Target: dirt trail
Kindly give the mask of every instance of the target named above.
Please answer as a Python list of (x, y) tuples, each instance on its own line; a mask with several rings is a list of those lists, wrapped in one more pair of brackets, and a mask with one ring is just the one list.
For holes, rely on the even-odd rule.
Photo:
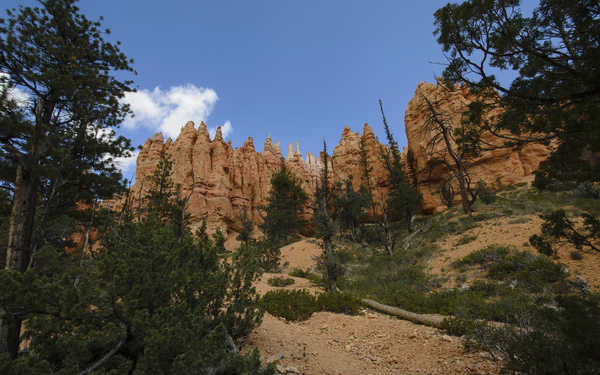
[[(352, 316), (323, 312), (315, 314), (305, 322), (289, 323), (266, 313), (262, 324), (249, 337), (247, 346), (258, 348), (264, 360), (279, 359), (279, 364), (288, 374), (327, 375), (414, 374), (496, 374), (499, 369), (486, 353), (465, 353), (458, 338), (448, 336), (436, 329), (415, 324), (371, 311), (365, 311), (364, 315)], [(284, 269), (283, 276), (287, 276), (287, 272), (295, 267), (304, 269), (315, 266), (315, 259), (322, 251), (313, 240), (305, 239), (282, 248), (282, 263), (289, 262), (288, 266)], [(296, 283), (285, 288), (318, 290), (305, 279), (295, 278)], [(262, 294), (274, 288), (265, 283), (274, 274), (266, 274), (257, 285), (257, 290)]]

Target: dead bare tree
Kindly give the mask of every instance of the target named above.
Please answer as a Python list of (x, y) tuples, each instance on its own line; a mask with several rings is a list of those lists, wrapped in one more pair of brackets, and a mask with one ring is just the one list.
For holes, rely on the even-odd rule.
[(468, 214), (472, 214), (472, 206), (477, 197), (477, 191), (471, 187), (471, 179), (467, 167), (467, 162), (473, 155), (470, 148), (462, 146), (459, 138), (458, 141), (456, 135), (462, 130), (463, 124), (456, 124), (454, 120), (441, 107), (439, 98), (430, 98), (424, 95), (421, 95), (426, 107), (427, 117), (422, 130), (432, 134), (427, 144), (427, 151), (431, 160), (429, 166), (430, 173), (437, 166), (442, 165), (446, 167), (451, 174), (445, 182), (447, 190), (451, 184), (451, 180), (456, 180), (460, 194), (464, 213)]

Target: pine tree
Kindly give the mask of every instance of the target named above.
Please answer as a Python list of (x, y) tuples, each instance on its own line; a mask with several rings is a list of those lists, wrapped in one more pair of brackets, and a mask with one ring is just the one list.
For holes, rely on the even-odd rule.
[(357, 193), (354, 189), (353, 182), (353, 177), (351, 174), (341, 185), (339, 190), (335, 196), (336, 204), (338, 213), (337, 214), (342, 229), (349, 231), (351, 238), (355, 241), (357, 241), (359, 237), (360, 224), (365, 215), (365, 210), (370, 206), (371, 202), (370, 195), (363, 184)]
[[(118, 71), (133, 72), (128, 58), (120, 51), (119, 47), (104, 40), (100, 22), (91, 21), (79, 12), (74, 0), (40, 0), (41, 8), (21, 7), (17, 10), (8, 10), (6, 19), (0, 20), (0, 69), (5, 89), (1, 96), (0, 129), (0, 169), (11, 173), (2, 173), (3, 183), (11, 187), (13, 197), (9, 225), (9, 231), (5, 268), (22, 273), (32, 266), (35, 255), (53, 235), (52, 230), (61, 219), (80, 220), (82, 214), (75, 209), (77, 204), (92, 206), (96, 199), (111, 196), (122, 189), (121, 175), (114, 163), (114, 157), (129, 156), (131, 148), (128, 139), (117, 137), (111, 129), (117, 126), (128, 113), (128, 107), (120, 101), (126, 91), (130, 91), (130, 81), (121, 81), (112, 74)], [(0, 313), (0, 353), (9, 353), (13, 358), (17, 354), (21, 321)], [(27, 102), (17, 105), (5, 91), (17, 88), (28, 94)]]
[(422, 197), (411, 184), (404, 170), (404, 166), (398, 145), (392, 133), (383, 111), (383, 105), (380, 99), (379, 103), (389, 148), (389, 152), (382, 150), (382, 158), (386, 169), (388, 173), (388, 180), (390, 187), (384, 206), (388, 220), (394, 221), (401, 220), (411, 232), (413, 215), (420, 209)]
[(373, 188), (371, 180), (371, 173), (373, 168), (370, 164), (368, 157), (368, 153), (366, 147), (365, 142), (363, 137), (361, 137), (359, 145), (359, 149), (361, 173), (362, 181), (359, 190), (361, 191), (361, 195), (367, 203), (367, 204), (371, 209), (371, 214), (373, 218), (375, 217), (376, 209), (375, 203), (373, 199)]
[(296, 234), (302, 229), (304, 222), (300, 216), (304, 205), (307, 200), (307, 196), (296, 177), (291, 174), (287, 169), (282, 158), (280, 169), (274, 173), (271, 179), (271, 188), (267, 200), (267, 204), (264, 208), (265, 213), (264, 222), (261, 227), (267, 239), (276, 245), (280, 245)]
[[(490, 133), (500, 138), (503, 147), (519, 146), (531, 141), (553, 143), (554, 152), (538, 172), (548, 178), (583, 181), (600, 179), (598, 159), (592, 154), (600, 152), (600, 128), (597, 124), (600, 117), (600, 87), (600, 33), (600, 4), (593, 0), (541, 0), (531, 16), (527, 16), (519, 9), (519, 1), (488, 1), (471, 0), (456, 4), (449, 4), (435, 12), (435, 34), (449, 60), (443, 74), (444, 82), (466, 83), (479, 98), (470, 105), (469, 121), (473, 126), (468, 134), (475, 148), (484, 147), (481, 134)], [(494, 70), (516, 72), (517, 76), (506, 86), (497, 77)], [(500, 116), (489, 118), (489, 109), (502, 109)]]
[(172, 185), (170, 163), (163, 163), (156, 174), (164, 177), (161, 184), (153, 185), (149, 193), (150, 197), (164, 197), (147, 207), (140, 221), (113, 222), (102, 230), (101, 246), (92, 257), (79, 253), (67, 254), (62, 247), (48, 246), (40, 251), (37, 267), (29, 269), (24, 273), (5, 271), (0, 273), (0, 306), (9, 314), (28, 321), (23, 338), (28, 340), (26, 350), (11, 358), (5, 353), (0, 356), (0, 369), (3, 374), (92, 373), (105, 374), (240, 373), (267, 373), (261, 367), (257, 352), (242, 356), (237, 348), (238, 342), (260, 323), (263, 314), (253, 284), (261, 274), (257, 251), (242, 246), (229, 260), (223, 261), (224, 241), (217, 236), (211, 241), (204, 231), (195, 238), (187, 230), (181, 235), (175, 218), (164, 214), (164, 207), (174, 206), (175, 197), (163, 198), (169, 194), (154, 189)]
[(171, 177), (173, 166), (173, 162), (171, 158), (167, 153), (162, 152), (156, 167), (151, 175), (146, 177), (149, 190), (144, 198), (145, 202), (144, 212), (157, 215), (160, 220), (171, 218), (174, 209), (175, 187)]
[(317, 237), (321, 239), (323, 251), (321, 259), (325, 269), (326, 289), (331, 292), (337, 291), (337, 280), (341, 273), (341, 268), (336, 256), (334, 248), (333, 240), (336, 231), (335, 226), (330, 214), (329, 209), (331, 202), (331, 189), (329, 181), (328, 158), (326, 142), (323, 140), (323, 166), (321, 173), (320, 181), (315, 193), (316, 205), (316, 209), (313, 219), (315, 223), (316, 233)]
[(241, 229), (237, 238), (241, 242), (248, 246), (249, 242), (252, 238), (251, 235), (254, 228), (254, 222), (249, 218), (246, 207), (245, 207), (239, 215), (239, 219), (242, 225)]

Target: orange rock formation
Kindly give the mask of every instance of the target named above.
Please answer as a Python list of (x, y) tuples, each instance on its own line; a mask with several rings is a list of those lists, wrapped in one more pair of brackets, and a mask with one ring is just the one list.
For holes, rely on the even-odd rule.
[[(405, 125), (408, 142), (408, 148), (415, 156), (418, 174), (419, 190), (423, 196), (423, 208), (426, 213), (439, 212), (445, 209), (440, 198), (440, 184), (449, 176), (449, 171), (443, 166), (437, 166), (430, 171), (431, 161), (431, 150), (427, 146), (433, 134), (426, 130), (425, 124), (428, 116), (428, 111), (423, 95), (433, 102), (439, 103), (439, 110), (449, 117), (454, 124), (460, 124), (462, 114), (475, 98), (466, 87), (457, 87), (451, 90), (446, 90), (442, 86), (429, 83), (419, 83), (414, 96), (408, 104), (405, 114)], [(502, 184), (512, 184), (528, 180), (541, 162), (549, 155), (551, 149), (541, 144), (532, 143), (525, 145), (519, 149), (502, 148), (491, 151), (484, 151), (480, 157), (470, 160), (467, 164), (471, 180), (475, 184), (480, 180), (484, 181), (490, 186), (495, 186), (499, 180)], [(503, 145), (502, 141), (489, 135), (483, 139), (492, 144)], [(440, 143), (433, 151), (438, 151), (444, 146)], [(495, 115), (499, 112), (489, 113), (489, 117)], [(445, 159), (450, 162), (449, 158)]]
[[(190, 196), (188, 211), (193, 217), (193, 226), (198, 226), (205, 220), (210, 233), (218, 228), (228, 231), (237, 231), (240, 227), (239, 215), (244, 208), (256, 224), (262, 222), (260, 207), (266, 204), (271, 177), (280, 167), (283, 156), (278, 142), (273, 143), (270, 137), (265, 140), (263, 153), (257, 152), (251, 137), (240, 147), (234, 149), (230, 142), (225, 142), (219, 127), (212, 141), (204, 122), (196, 129), (193, 122), (187, 122), (176, 140), (164, 139), (160, 132), (144, 143), (137, 160), (136, 182), (132, 189), (132, 196), (136, 198), (143, 197), (148, 188), (147, 177), (153, 173), (162, 152), (170, 154), (174, 161), (173, 183), (181, 185), (184, 196)], [(436, 167), (430, 172), (431, 157), (427, 146), (432, 134), (424, 130), (427, 113), (423, 97), (435, 98), (441, 105), (440, 109), (450, 116), (455, 123), (460, 123), (460, 115), (474, 98), (466, 88), (457, 88), (451, 91), (445, 91), (439, 86), (429, 83), (420, 83), (407, 107), (405, 117), (405, 125), (409, 148), (415, 156), (418, 173), (419, 190), (424, 198), (423, 208), (426, 213), (444, 211), (439, 194), (440, 183), (449, 175), (445, 167)], [(379, 201), (387, 189), (387, 175), (380, 156), (382, 144), (378, 142), (369, 125), (365, 123), (362, 135), (353, 132), (346, 126), (330, 160), (331, 179), (333, 183), (342, 181), (352, 174), (355, 188), (367, 183), (363, 178), (360, 162), (360, 144), (362, 138), (372, 170), (369, 183), (374, 198)], [(518, 150), (500, 149), (483, 153), (481, 157), (468, 162), (468, 170), (474, 183), (482, 180), (493, 186), (500, 177), (502, 184), (516, 183), (528, 178), (550, 151), (547, 147), (539, 144), (529, 144)], [(297, 142), (295, 148), (290, 144), (284, 160), (285, 165), (300, 181), (311, 199), (322, 168), (322, 154), (318, 158), (309, 152), (303, 158)], [(307, 207), (305, 213), (306, 217), (310, 216), (311, 210)]]
[[(220, 128), (217, 129), (215, 137), (211, 140), (205, 124), (201, 123), (197, 130), (192, 122), (188, 122), (182, 129), (177, 139), (173, 142), (170, 138), (165, 141), (162, 134), (158, 133), (144, 143), (137, 159), (136, 182), (132, 187), (132, 196), (136, 198), (143, 197), (148, 188), (147, 177), (153, 173), (162, 152), (170, 154), (174, 162), (173, 183), (182, 185), (182, 195), (187, 196), (191, 193), (188, 208), (194, 222), (193, 227), (199, 226), (205, 220), (210, 233), (218, 228), (236, 231), (240, 228), (239, 215), (244, 208), (256, 223), (262, 222), (260, 207), (265, 205), (270, 187), (271, 175), (280, 168), (282, 157), (279, 142), (273, 143), (269, 137), (265, 140), (263, 153), (257, 152), (251, 137), (240, 147), (235, 149), (223, 140)], [(360, 177), (358, 148), (360, 137), (357, 133), (353, 133), (346, 127), (339, 145), (335, 149), (330, 162), (330, 168), (335, 181), (344, 179), (350, 174)], [(322, 166), (322, 160), (309, 153), (303, 159), (297, 143), (295, 150), (290, 144), (284, 161), (287, 167), (301, 182), (304, 190), (312, 197)], [(368, 147), (370, 160), (379, 172), (384, 171), (377, 155), (379, 147), (369, 126), (366, 123), (363, 136)], [(374, 179), (379, 184), (384, 184), (384, 175), (373, 173)], [(311, 213), (307, 206), (306, 217)]]

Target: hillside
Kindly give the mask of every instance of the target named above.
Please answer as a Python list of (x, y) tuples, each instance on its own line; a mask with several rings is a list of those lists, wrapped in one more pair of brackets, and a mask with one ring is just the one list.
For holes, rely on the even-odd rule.
[[(388, 257), (368, 243), (358, 244), (344, 240), (335, 241), (346, 269), (341, 288), (358, 296), (374, 298), (382, 302), (423, 313), (437, 313), (467, 317), (464, 311), (488, 305), (511, 321), (510, 315), (531, 307), (522, 304), (535, 303), (536, 298), (553, 294), (564, 276), (564, 283), (560, 288), (581, 288), (582, 279), (591, 291), (600, 291), (600, 261), (595, 254), (578, 252), (571, 246), (560, 246), (554, 259), (540, 258), (561, 266), (559, 278), (522, 279), (515, 273), (504, 279), (492, 278), (487, 272), (491, 265), (472, 263), (458, 268), (460, 260), (471, 259), (483, 249), (502, 248), (523, 252), (533, 258), (539, 256), (527, 241), (532, 234), (539, 233), (541, 221), (538, 214), (550, 209), (567, 208), (574, 214), (581, 208), (599, 210), (598, 201), (579, 197), (576, 192), (540, 193), (526, 184), (505, 187), (497, 193), (496, 200), (491, 204), (478, 203), (473, 218), (461, 214), (457, 209), (419, 219), (426, 228), (403, 249), (399, 247), (394, 257)], [(278, 360), (282, 373), (295, 374), (486, 374), (499, 373), (501, 362), (495, 362), (489, 352), (464, 347), (466, 338), (453, 336), (449, 332), (412, 323), (366, 308), (360, 315), (352, 316), (319, 311), (306, 321), (290, 322), (267, 313), (261, 326), (253, 332), (246, 344), (260, 349), (264, 360)], [(281, 261), (284, 266), (280, 274), (266, 273), (256, 286), (260, 294), (279, 289), (304, 289), (314, 293), (322, 292), (317, 261), (323, 250), (316, 239), (306, 238), (283, 247)], [(502, 292), (483, 298), (477, 283), (485, 283), (498, 289), (509, 288), (512, 294), (506, 295)], [(280, 288), (269, 285), (267, 280), (280, 276), (293, 278), (294, 284)], [(421, 283), (421, 298), (414, 294), (410, 299), (397, 288), (411, 288)], [(290, 275), (294, 269), (310, 270), (314, 274), (308, 279)], [(436, 305), (427, 304), (423, 296), (437, 294), (442, 297)], [(401, 275), (412, 269), (423, 271), (412, 276)], [(507, 259), (499, 256), (492, 262), (502, 262)], [(471, 312), (479, 317), (485, 309)], [(498, 316), (483, 318), (507, 321)], [(581, 254), (582, 259), (575, 257), (573, 253)]]

